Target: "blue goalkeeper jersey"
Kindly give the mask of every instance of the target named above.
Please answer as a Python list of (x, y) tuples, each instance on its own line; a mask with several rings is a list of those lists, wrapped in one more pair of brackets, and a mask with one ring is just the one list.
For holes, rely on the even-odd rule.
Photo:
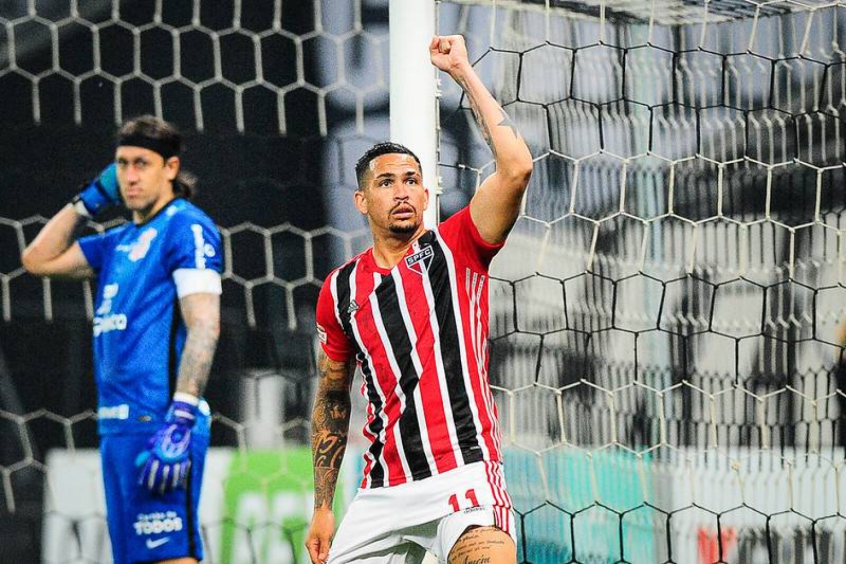
[[(98, 425), (101, 434), (120, 433), (153, 432), (163, 420), (174, 391), (178, 368), (186, 336), (186, 327), (180, 315), (179, 298), (190, 293), (205, 292), (220, 293), (220, 274), (222, 262), (219, 232), (211, 219), (197, 207), (182, 199), (175, 199), (144, 224), (126, 223), (103, 234), (80, 238), (79, 243), (89, 264), (97, 272), (97, 288), (93, 326), (94, 369), (98, 390)], [(208, 414), (208, 406), (202, 401), (200, 409)], [(194, 430), (207, 429), (208, 425), (198, 425)]]

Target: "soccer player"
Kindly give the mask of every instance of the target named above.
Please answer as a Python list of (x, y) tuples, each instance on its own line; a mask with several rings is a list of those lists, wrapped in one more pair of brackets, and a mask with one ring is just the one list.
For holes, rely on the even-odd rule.
[[(496, 161), (496, 170), (479, 188), (468, 206), (432, 230), (425, 229), (421, 215), (429, 203), (418, 158), (408, 148), (392, 143), (377, 144), (357, 162), (356, 208), (369, 220), (374, 246), (330, 274), (322, 286), (317, 307), (318, 334), (321, 341), (318, 388), (313, 412), (314, 514), (306, 542), (313, 563), (419, 563), (427, 550), (448, 563), (515, 563), (514, 519), (503, 476), (500, 434), (488, 377), (488, 268), (515, 222), (532, 169), (532, 156), (512, 121), (483, 85), (469, 62), (462, 36), (435, 36), (430, 45), (431, 62), (461, 86)], [(335, 535), (332, 501), (348, 436), (351, 382), (356, 362), (363, 376), (362, 392), (368, 403), (364, 433), (371, 443), (366, 452), (363, 483)]]
[[(98, 425), (109, 531), (115, 564), (150, 562), (193, 564), (203, 559), (197, 514), (204, 460), (209, 442), (210, 421), (208, 404), (202, 399), (219, 334), (219, 314), (221, 254), (219, 233), (211, 218), (187, 200), (193, 188), (180, 169), (181, 134), (170, 124), (148, 115), (125, 122), (118, 132), (115, 161), (49, 221), (21, 256), (24, 267), (35, 275), (98, 279), (93, 327), (94, 371), (98, 389)], [(121, 202), (131, 213), (131, 221), (107, 232), (74, 240), (77, 227), (103, 210)]]

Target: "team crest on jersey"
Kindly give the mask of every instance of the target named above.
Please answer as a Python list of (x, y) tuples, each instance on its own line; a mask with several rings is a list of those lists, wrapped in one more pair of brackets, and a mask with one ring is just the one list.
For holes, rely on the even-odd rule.
[(423, 268), (428, 269), (434, 256), (434, 251), (431, 245), (423, 248), (419, 251), (405, 258), (405, 262), (408, 268), (422, 275), (424, 271)]
[(140, 234), (136, 242), (131, 245), (128, 257), (131, 261), (135, 262), (144, 258), (148, 252), (150, 248), (152, 240), (157, 236), (157, 230), (153, 228), (149, 228)]

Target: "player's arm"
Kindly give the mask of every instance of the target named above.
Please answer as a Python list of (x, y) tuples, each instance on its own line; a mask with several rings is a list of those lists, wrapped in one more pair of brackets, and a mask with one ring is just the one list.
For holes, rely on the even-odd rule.
[(156, 494), (165, 494), (177, 488), (185, 487), (191, 466), (190, 448), (193, 428), (200, 408), (200, 398), (206, 388), (219, 335), (220, 294), (208, 292), (186, 294), (180, 300), (181, 313), (187, 329), (187, 335), (180, 362), (175, 392), (163, 424), (149, 442), (146, 450), (141, 452), (136, 460), (136, 465), (141, 468), (138, 484)]
[(496, 171), (484, 181), (472, 199), (470, 205), (470, 213), (473, 221), (483, 238), (491, 244), (503, 242), (518, 218), (522, 199), (532, 171), (533, 161), (528, 148), (514, 123), (484, 85), (469, 62), (463, 36), (434, 36), (430, 45), (430, 56), (433, 64), (441, 70), (448, 73), (464, 91), (482, 135), (492, 151), (496, 164)]
[(94, 271), (89, 264), (78, 243), (75, 242), (74, 233), (85, 218), (79, 215), (72, 204), (68, 204), (53, 217), (48, 222), (41, 230), (33, 241), (26, 247), (21, 256), (22, 265), (29, 273), (39, 276), (63, 277), (80, 279), (94, 277)]
[(332, 510), (333, 499), (341, 465), (347, 445), (351, 406), (350, 391), (354, 364), (350, 361), (337, 361), (328, 357), (324, 351), (320, 350), (318, 361), (318, 387), (312, 415), (312, 443), (314, 474), (314, 512), (311, 526), (306, 539), (306, 543), (312, 563), (321, 564), (327, 560), (331, 540), (334, 533), (334, 516)]
[(220, 331), (220, 295), (211, 293), (194, 293), (182, 297), (180, 301), (181, 312), (187, 329), (187, 335), (179, 366), (176, 388), (177, 393), (189, 394), (196, 398), (203, 395), (208, 381)]
[(42, 229), (34, 240), (22, 253), (21, 260), (24, 267), (30, 273), (41, 276), (80, 278), (89, 278), (95, 275), (79, 244), (75, 242), (74, 233), (81, 223), (120, 201), (116, 167), (112, 164), (105, 168), (96, 179), (90, 182), (74, 200), (59, 211)]

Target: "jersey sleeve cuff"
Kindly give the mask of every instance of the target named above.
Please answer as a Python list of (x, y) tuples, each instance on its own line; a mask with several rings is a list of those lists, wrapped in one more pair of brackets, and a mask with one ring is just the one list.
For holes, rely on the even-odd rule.
[(338, 362), (345, 362), (353, 355), (349, 353), (345, 354), (343, 352), (335, 350), (331, 348), (327, 345), (321, 342), (321, 347), (326, 355), (332, 360)]
[(88, 264), (90, 266), (96, 270), (99, 270), (99, 264), (94, 260), (97, 258), (96, 249), (96, 239), (104, 236), (97, 234), (99, 235), (91, 235), (84, 237), (78, 239), (76, 243), (78, 244), (80, 249)]
[(188, 295), (199, 293), (222, 294), (222, 288), (221, 277), (219, 273), (213, 270), (207, 269), (189, 269), (178, 269), (173, 272), (173, 278), (176, 286), (177, 294), (180, 299)]
[(473, 220), (470, 212), (469, 205), (464, 209), (467, 216), (466, 220), (469, 225), (468, 231), (477, 247), (486, 251), (497, 251), (503, 248), (505, 244), (504, 240), (498, 243), (491, 243), (485, 240), (479, 231), (478, 227)]

